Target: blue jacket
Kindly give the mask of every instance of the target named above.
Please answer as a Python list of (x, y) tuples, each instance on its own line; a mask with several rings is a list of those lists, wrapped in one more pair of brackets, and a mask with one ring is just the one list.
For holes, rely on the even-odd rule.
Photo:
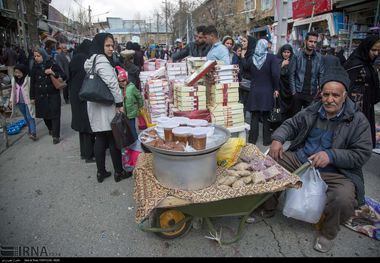
[[(293, 56), (292, 62), (289, 69), (290, 72), (289, 77), (289, 85), (290, 89), (293, 94), (302, 92), (304, 82), (304, 78), (306, 69), (307, 59), (305, 52), (301, 51)], [(312, 58), (312, 67), (311, 90), (311, 95), (315, 95), (317, 93), (320, 83), (320, 79), (323, 75), (325, 71), (325, 67), (322, 58), (321, 54), (314, 51)]]

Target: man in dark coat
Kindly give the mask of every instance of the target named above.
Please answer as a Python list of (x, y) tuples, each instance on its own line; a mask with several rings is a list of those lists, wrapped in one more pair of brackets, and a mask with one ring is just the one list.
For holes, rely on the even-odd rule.
[[(56, 62), (60, 67), (67, 77), (69, 77), (69, 64), (71, 59), (68, 52), (67, 47), (65, 43), (60, 43), (59, 45), (58, 52), (55, 57)], [(66, 104), (69, 104), (69, 85), (67, 85), (63, 90), (63, 96)]]
[(211, 48), (211, 46), (206, 43), (205, 33), (206, 31), (206, 27), (204, 26), (199, 26), (195, 29), (197, 33), (195, 37), (195, 42), (191, 42), (184, 48), (173, 54), (172, 58), (173, 62), (176, 62), (181, 60), (188, 56), (197, 57), (206, 57), (208, 53)]
[(86, 39), (80, 44), (74, 52), (74, 55), (72, 59), (69, 64), (69, 72), (70, 76), (69, 80), (70, 94), (70, 98), (72, 114), (71, 128), (79, 133), (80, 149), (80, 154), (82, 159), (85, 159), (86, 163), (94, 162), (94, 147), (95, 137), (92, 132), (91, 127), (89, 121), (87, 110), (87, 102), (80, 99), (78, 95), (82, 85), (84, 79), (86, 74), (83, 66), (85, 61), (89, 58), (89, 54), (91, 46), (91, 41)]
[[(370, 134), (370, 127), (367, 119), (355, 106), (351, 99), (346, 96), (350, 81), (344, 69), (340, 66), (330, 69), (321, 80), (322, 92), (322, 101), (313, 104), (297, 114), (292, 118), (285, 121), (272, 135), (272, 142), (269, 154), (284, 167), (292, 173), (304, 163), (310, 161), (314, 167), (318, 169), (322, 178), (328, 186), (326, 205), (322, 216), (323, 220), (320, 232), (315, 242), (314, 249), (324, 253), (330, 250), (342, 224), (352, 216), (355, 208), (364, 204), (364, 183), (362, 167), (371, 158), (372, 146)], [(271, 217), (278, 202), (279, 193), (275, 195), (264, 204), (264, 215)], [(287, 152), (283, 153), (283, 144), (287, 141), (292, 141)]]

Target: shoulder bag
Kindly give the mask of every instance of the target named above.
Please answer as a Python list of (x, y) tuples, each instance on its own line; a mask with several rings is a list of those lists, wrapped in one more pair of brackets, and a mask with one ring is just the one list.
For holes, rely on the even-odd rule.
[(96, 74), (95, 69), (96, 59), (96, 55), (90, 72), (86, 73), (86, 75), (83, 82), (79, 93), (79, 97), (81, 100), (93, 102), (102, 103), (108, 105), (112, 105), (114, 102), (114, 98), (110, 90), (105, 82)]

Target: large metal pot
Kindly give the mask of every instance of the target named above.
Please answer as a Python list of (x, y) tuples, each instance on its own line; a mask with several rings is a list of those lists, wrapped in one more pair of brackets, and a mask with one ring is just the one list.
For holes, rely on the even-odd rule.
[[(156, 148), (142, 142), (152, 153), (153, 157), (153, 172), (158, 181), (163, 185), (170, 188), (186, 190), (192, 191), (206, 188), (215, 183), (216, 179), (217, 162), (216, 157), (217, 150), (230, 138), (230, 132), (223, 127), (215, 125), (215, 129), (214, 136), (218, 135), (220, 139), (212, 145), (212, 147), (196, 152), (175, 152)], [(139, 136), (141, 142), (141, 133)], [(146, 131), (149, 131), (151, 128)]]
[(163, 185), (170, 188), (186, 190), (197, 190), (205, 188), (216, 182), (216, 173), (217, 165), (216, 154), (217, 150), (213, 152), (201, 155), (189, 156), (179, 156), (167, 155), (155, 152), (153, 152), (153, 160), (154, 174), (157, 179)]

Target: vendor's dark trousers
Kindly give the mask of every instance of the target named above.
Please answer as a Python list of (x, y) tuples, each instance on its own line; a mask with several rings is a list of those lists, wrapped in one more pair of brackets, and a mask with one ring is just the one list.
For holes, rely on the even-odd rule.
[(251, 115), (251, 125), (249, 135), (249, 140), (248, 138), (249, 143), (256, 144), (258, 138), (259, 132), (259, 126), (260, 116), (262, 117), (263, 129), (263, 145), (267, 146), (271, 143), (271, 139), (270, 124), (268, 121), (268, 119), (270, 112), (268, 111), (261, 112), (257, 111), (253, 111)]
[[(322, 178), (328, 186), (327, 195), (326, 206), (323, 213), (325, 218), (322, 224), (321, 233), (324, 236), (328, 239), (334, 239), (337, 235), (340, 229), (340, 224), (342, 224), (350, 218), (354, 214), (354, 210), (357, 205), (357, 202), (355, 196), (355, 186), (349, 179), (342, 175), (333, 173), (321, 173)], [(283, 155), (283, 159), (278, 163), (292, 173), (302, 165), (298, 160), (294, 152), (285, 152)], [(272, 210), (276, 208), (281, 192), (278, 192), (265, 202), (262, 207), (265, 210)]]
[(94, 149), (95, 157), (97, 168), (99, 173), (104, 174), (106, 173), (105, 163), (106, 149), (108, 145), (109, 147), (112, 161), (114, 169), (116, 173), (120, 173), (123, 171), (121, 157), (122, 159), (121, 152), (121, 151), (116, 148), (116, 146), (112, 133), (112, 131), (106, 131), (104, 132), (96, 132), (95, 135), (95, 140)]
[(94, 155), (94, 151), (95, 135), (91, 133), (87, 133), (81, 132), (79, 134), (80, 147), (80, 151), (81, 157), (82, 157), (87, 160), (90, 160)]
[(314, 96), (310, 95), (306, 95), (301, 93), (296, 93), (294, 96), (293, 112), (296, 114), (297, 113), (303, 109), (301, 108), (305, 108), (309, 106), (313, 102)]
[(51, 130), (52, 132), (52, 136), (56, 138), (59, 138), (60, 136), (60, 116), (59, 118), (51, 119), (44, 119), (45, 124), (50, 132)]

